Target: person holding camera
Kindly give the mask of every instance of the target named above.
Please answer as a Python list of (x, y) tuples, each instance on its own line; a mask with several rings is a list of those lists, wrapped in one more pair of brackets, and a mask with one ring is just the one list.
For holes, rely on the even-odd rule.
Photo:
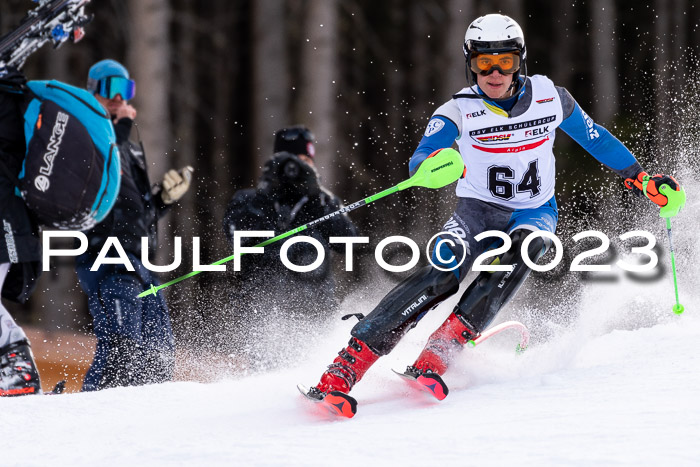
[[(321, 186), (315, 166), (314, 135), (305, 126), (292, 126), (275, 132), (274, 154), (265, 164), (256, 188), (237, 190), (229, 204), (223, 222), (224, 231), (232, 244), (234, 231), (273, 231), (277, 235), (341, 209), (343, 204), (336, 196)], [(283, 241), (265, 247), (264, 254), (245, 255), (242, 259), (241, 271), (236, 273), (231, 301), (235, 334), (235, 347), (246, 355), (252, 366), (264, 359), (261, 351), (254, 350), (255, 343), (265, 339), (264, 320), (309, 323), (330, 315), (337, 306), (335, 283), (332, 272), (331, 262), (327, 259), (317, 268), (308, 272), (295, 272), (285, 267), (280, 260), (280, 251)], [(346, 214), (340, 214), (304, 232), (319, 241), (328, 257), (331, 250), (343, 251), (344, 245), (329, 243), (330, 236), (355, 236), (355, 226)], [(300, 266), (309, 265), (316, 260), (318, 253), (313, 245), (303, 242), (292, 245), (286, 255), (292, 263)], [(242, 238), (242, 246), (251, 246), (265, 240), (260, 238)]]

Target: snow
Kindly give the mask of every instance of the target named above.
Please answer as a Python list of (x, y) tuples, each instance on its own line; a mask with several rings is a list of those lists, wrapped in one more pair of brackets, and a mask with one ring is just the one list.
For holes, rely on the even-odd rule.
[[(696, 234), (700, 200), (693, 191), (700, 183), (688, 175), (688, 206), (673, 222), (681, 302), (687, 311), (680, 316), (673, 314), (674, 295), (663, 221), (655, 217), (649, 229), (658, 224), (659, 263), (662, 273), (650, 280), (636, 279), (616, 268), (602, 280), (581, 281), (581, 296), (561, 298), (572, 310), (552, 310), (551, 314), (532, 313), (551, 299), (526, 307), (516, 299), (498, 316), (497, 322), (516, 319), (528, 325), (533, 337), (528, 351), (517, 355), (518, 332), (508, 330), (473, 349), (466, 349), (444, 377), (451, 391), (441, 403), (412, 388), (391, 372), (413, 362), (428, 337), (453, 308), (457, 295), (429, 314), (399, 344), (391, 354), (380, 359), (351, 393), (358, 401), (358, 414), (351, 420), (329, 415), (297, 393), (296, 383), (315, 384), (324, 368), (347, 341), (353, 322), (337, 320), (310, 336), (305, 332), (274, 335), (278, 350), (281, 342), (296, 352), (298, 364), (250, 376), (232, 375), (216, 383), (178, 382), (142, 387), (112, 389), (94, 393), (0, 399), (6, 446), (0, 457), (0, 466), (91, 465), (355, 465), (571, 465), (700, 466), (700, 278), (696, 273), (700, 247)], [(377, 280), (373, 297), (360, 290), (348, 298), (341, 313), (367, 312), (390, 287)], [(557, 312), (568, 316), (557, 320)]]
[[(352, 419), (335, 418), (298, 394), (296, 383), (314, 384), (324, 367), (347, 340), (352, 323), (342, 320), (308, 345), (304, 363), (286, 369), (212, 383), (176, 382), (145, 387), (111, 389), (96, 393), (0, 399), (5, 427), (15, 427), (21, 440), (3, 451), (1, 465), (378, 465), (466, 464), (495, 465), (700, 465), (700, 361), (697, 350), (700, 339), (700, 324), (694, 295), (685, 294), (686, 313), (678, 317), (672, 313), (672, 287), (666, 278), (651, 285), (624, 281), (590, 285), (580, 303), (580, 318), (566, 326), (549, 323), (553, 330), (549, 338), (534, 342), (524, 354), (515, 353), (518, 333), (507, 331), (472, 349), (466, 349), (445, 377), (452, 393), (441, 403), (412, 388), (389, 370), (411, 364), (427, 337), (451, 309), (450, 303), (430, 313), (389, 356), (382, 358), (352, 392), (359, 402), (357, 415)], [(630, 297), (643, 297), (648, 311), (629, 310)]]

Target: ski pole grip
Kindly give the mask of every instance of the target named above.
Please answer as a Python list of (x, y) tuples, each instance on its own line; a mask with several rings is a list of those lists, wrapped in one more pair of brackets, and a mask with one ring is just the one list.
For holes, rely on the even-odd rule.
[(668, 199), (667, 204), (660, 209), (659, 215), (663, 218), (668, 218), (676, 216), (685, 205), (686, 201), (686, 194), (684, 188), (680, 187), (679, 191), (672, 189), (667, 183), (658, 188), (660, 193)]

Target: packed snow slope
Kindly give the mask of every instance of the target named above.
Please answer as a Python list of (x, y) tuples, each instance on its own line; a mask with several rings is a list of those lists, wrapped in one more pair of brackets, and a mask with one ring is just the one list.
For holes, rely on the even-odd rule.
[[(340, 419), (326, 413), (297, 393), (296, 383), (313, 384), (348, 339), (353, 322), (336, 320), (329, 324), (297, 332), (275, 320), (269, 350), (284, 368), (249, 375), (233, 372), (215, 383), (176, 382), (145, 387), (121, 388), (92, 393), (0, 399), (5, 447), (0, 454), (0, 466), (93, 465), (297, 465), (309, 466), (440, 465), (567, 465), (700, 466), (700, 293), (698, 219), (700, 209), (699, 182), (688, 176), (688, 206), (673, 222), (681, 301), (687, 310), (680, 316), (673, 314), (674, 293), (663, 220), (651, 215), (647, 224), (659, 241), (659, 266), (647, 277), (632, 277), (619, 269), (575, 283), (575, 293), (545, 284), (540, 291), (532, 278), (512, 303), (498, 315), (497, 321), (520, 320), (532, 330), (533, 340), (525, 353), (515, 354), (519, 335), (509, 330), (473, 349), (465, 349), (444, 377), (452, 392), (441, 403), (414, 389), (390, 371), (413, 363), (428, 337), (450, 313), (459, 294), (431, 312), (399, 344), (391, 354), (379, 360), (352, 392), (360, 404), (354, 419)], [(371, 298), (358, 291), (347, 298), (339, 314), (370, 311), (390, 285), (374, 283)], [(200, 363), (205, 370), (211, 367), (205, 356)], [(628, 261), (647, 261), (638, 255)]]
[[(390, 355), (380, 360), (352, 392), (360, 403), (354, 420), (331, 416), (297, 394), (296, 383), (314, 384), (323, 368), (346, 341), (352, 323), (341, 321), (309, 344), (302, 362), (287, 369), (207, 384), (180, 382), (144, 387), (111, 389), (96, 393), (28, 397), (0, 400), (5, 437), (9, 437), (0, 459), (2, 466), (59, 465), (515, 465), (700, 465), (700, 314), (696, 298), (686, 296), (686, 312), (678, 317), (671, 312), (673, 286), (664, 279), (652, 285), (627, 283), (596, 284), (582, 297), (580, 315), (575, 323), (560, 327), (554, 324), (550, 339), (535, 343), (521, 356), (514, 351), (518, 336), (507, 331), (473, 349), (466, 349), (445, 377), (452, 391), (442, 403), (416, 391), (389, 371), (413, 362), (427, 336), (451, 309), (450, 304), (433, 311)], [(629, 307), (629, 298), (656, 297)]]

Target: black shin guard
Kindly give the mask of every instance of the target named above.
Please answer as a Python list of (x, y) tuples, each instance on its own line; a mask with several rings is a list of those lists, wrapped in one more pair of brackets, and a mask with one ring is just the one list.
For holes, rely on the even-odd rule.
[[(512, 245), (509, 251), (501, 257), (500, 264), (515, 266), (512, 271), (481, 272), (465, 291), (454, 312), (466, 321), (475, 332), (481, 333), (492, 321), (504, 305), (513, 297), (530, 273), (530, 268), (524, 263), (521, 253), (521, 247), (524, 240), (531, 232), (526, 230), (516, 230), (511, 233)], [(549, 241), (537, 236), (530, 244), (528, 248), (528, 256), (535, 263), (549, 248)]]
[(426, 266), (396, 286), (377, 306), (370, 314), (359, 322), (351, 331), (352, 336), (364, 342), (375, 352), (380, 355), (386, 355), (392, 350), (407, 331), (416, 325), (426, 312), (436, 306), (446, 298), (458, 291), (460, 283), (451, 271), (440, 271), (430, 266)]

